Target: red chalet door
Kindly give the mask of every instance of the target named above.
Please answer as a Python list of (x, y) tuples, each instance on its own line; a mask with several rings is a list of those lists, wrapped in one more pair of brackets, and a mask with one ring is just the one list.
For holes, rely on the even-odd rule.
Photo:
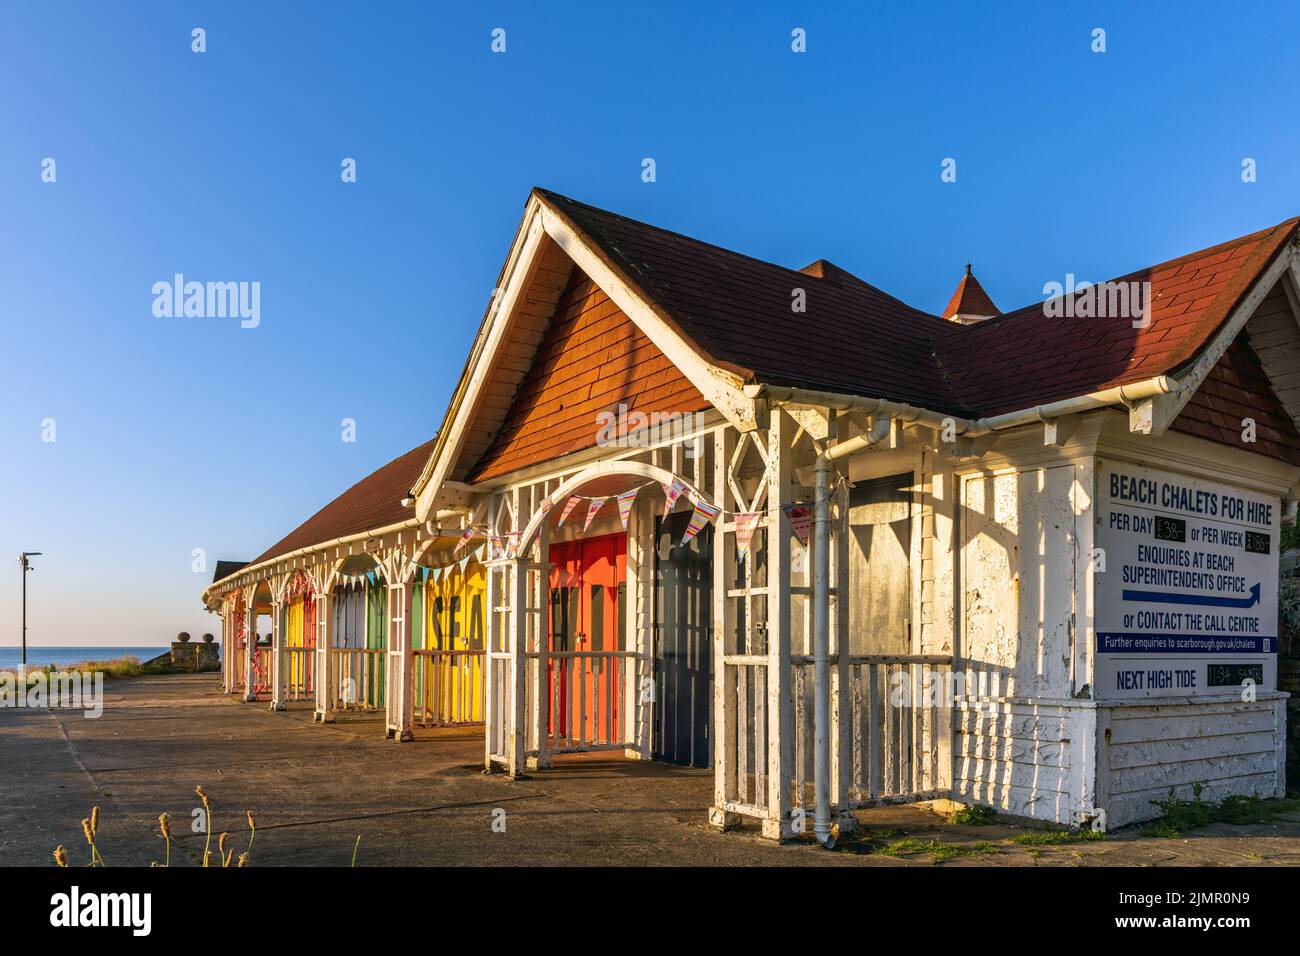
[(556, 543), (550, 549), (551, 654), (561, 655), (551, 658), (548, 677), (550, 708), (548, 727), (551, 737), (562, 738), (561, 747), (618, 743), (622, 738), (619, 701), (625, 672), (623, 659), (601, 655), (625, 650), (624, 600), (626, 568), (626, 536), (618, 534)]

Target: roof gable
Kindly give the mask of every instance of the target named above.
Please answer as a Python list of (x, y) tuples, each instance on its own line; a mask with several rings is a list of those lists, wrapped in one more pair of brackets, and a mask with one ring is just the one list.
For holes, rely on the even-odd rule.
[[(1242, 331), (1206, 377), (1169, 428), (1174, 430), (1263, 455), (1300, 466), (1300, 433), (1292, 416), (1277, 396), (1257, 355), (1250, 345), (1248, 332)], [(1254, 421), (1254, 443), (1247, 443), (1243, 438), (1246, 420)]]
[(596, 445), (601, 412), (618, 413), (619, 406), (647, 415), (692, 413), (710, 407), (706, 398), (629, 317), (584, 272), (574, 268), (537, 349), (531, 365), (515, 392), (503, 423), (484, 456), (469, 471), (469, 481), (479, 481)]

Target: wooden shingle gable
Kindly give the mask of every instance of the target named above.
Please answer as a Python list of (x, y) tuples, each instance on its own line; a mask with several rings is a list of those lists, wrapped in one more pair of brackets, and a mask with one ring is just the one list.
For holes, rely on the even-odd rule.
[(464, 507), (467, 501), (464, 485), (495, 440), (512, 408), (516, 408), (515, 397), (533, 363), (539, 346), (553, 316), (558, 298), (576, 269), (593, 282), (636, 329), (704, 398), (704, 404), (718, 409), (731, 423), (745, 429), (754, 427), (754, 404), (743, 395), (741, 377), (708, 361), (614, 263), (549, 203), (544, 193), (534, 189), (487, 312), (450, 403), (433, 452), (412, 489), (419, 518), (427, 521), (440, 507)]
[(675, 416), (702, 411), (710, 407), (706, 398), (630, 318), (584, 273), (575, 267), (530, 366), (515, 391), (511, 406), (491, 445), (469, 474), (470, 481), (486, 480), (596, 446), (602, 415), (617, 415), (620, 408), (647, 416)]
[(1288, 411), (1296, 425), (1300, 428), (1300, 252), (1294, 251), (1288, 274), (1279, 282), (1279, 287), (1260, 308), (1247, 324), (1250, 343), (1278, 398)]
[(508, 330), (484, 366), (476, 372), (484, 381), (465, 427), (459, 453), (448, 473), (453, 481), (464, 481), (474, 465), (488, 449), (500, 429), (513, 402), (514, 396), (534, 362), (538, 347), (550, 323), (557, 303), (573, 272), (573, 264), (554, 242), (542, 235), (536, 260), (529, 270), (526, 289), (509, 319)]

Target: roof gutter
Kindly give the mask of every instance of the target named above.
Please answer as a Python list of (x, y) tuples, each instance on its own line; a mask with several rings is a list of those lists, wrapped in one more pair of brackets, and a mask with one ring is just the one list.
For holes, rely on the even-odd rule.
[[(937, 428), (954, 428), (956, 434), (969, 438), (1037, 422), (1045, 422), (1067, 415), (1119, 404), (1129, 406), (1145, 399), (1178, 391), (1183, 386), (1175, 379), (1165, 374), (1157, 377), (999, 415), (974, 419), (945, 414), (898, 402), (816, 390), (759, 384), (745, 385), (744, 390), (747, 397), (754, 400), (766, 400), (776, 404), (835, 409), (839, 411), (863, 412), (872, 417), (880, 416), (910, 424), (915, 423)], [(888, 423), (877, 422), (870, 432), (836, 444), (824, 453), (833, 461), (877, 444), (888, 436)]]
[(425, 523), (415, 518), (374, 529), (369, 529), (293, 550), (245, 567), (222, 581), (214, 582), (203, 590), (201, 597), (206, 606), (208, 593), (219, 584), (243, 577), (249, 573), (264, 569), (293, 558), (303, 556), (336, 547), (425, 525), (431, 535), (441, 522), (459, 515), (463, 513), (454, 509), (439, 512)]

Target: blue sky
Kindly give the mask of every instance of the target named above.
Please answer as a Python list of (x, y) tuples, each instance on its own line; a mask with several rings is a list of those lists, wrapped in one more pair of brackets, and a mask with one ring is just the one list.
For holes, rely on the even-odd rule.
[[(217, 630), (197, 598), (210, 576), (190, 570), (195, 547), (209, 558), (251, 558), (359, 477), (433, 435), (533, 184), (795, 268), (824, 256), (922, 309), (941, 310), (968, 261), (1004, 310), (1038, 300), (1048, 280), (1109, 278), (1300, 214), (1297, 36), (1300, 10), (1294, 3), (1211, 4), (998, 4), (994, 15), (969, 4), (643, 4), (7, 3), (0, 10), (0, 300), (5, 308), (0, 438), (0, 551), (42, 550), (30, 583), (30, 639), (43, 644), (163, 644), (178, 630)], [(261, 326), (250, 330), (231, 319), (154, 317), (151, 286), (180, 272), (193, 279), (261, 282)], [(0, 643), (17, 642), (19, 571), (0, 572)], [(356, 158), (358, 182), (340, 182), (342, 158)], [(940, 162), (957, 159), (957, 182), (940, 182)], [(192, 28), (207, 30), (207, 53), (191, 52)], [(340, 441), (342, 418), (357, 420), (357, 442)], [(793, 28), (807, 30), (807, 53), (790, 51)], [(657, 182), (641, 182), (642, 158), (656, 159)], [(494, 27), (506, 29), (506, 53), (489, 50)], [(1241, 182), (1244, 157), (1257, 160), (1258, 181)], [(57, 182), (40, 181), (44, 158), (56, 160)], [(1106, 53), (1090, 51), (1096, 27), (1106, 30)], [(56, 441), (42, 442), (42, 421), (53, 418)]]

